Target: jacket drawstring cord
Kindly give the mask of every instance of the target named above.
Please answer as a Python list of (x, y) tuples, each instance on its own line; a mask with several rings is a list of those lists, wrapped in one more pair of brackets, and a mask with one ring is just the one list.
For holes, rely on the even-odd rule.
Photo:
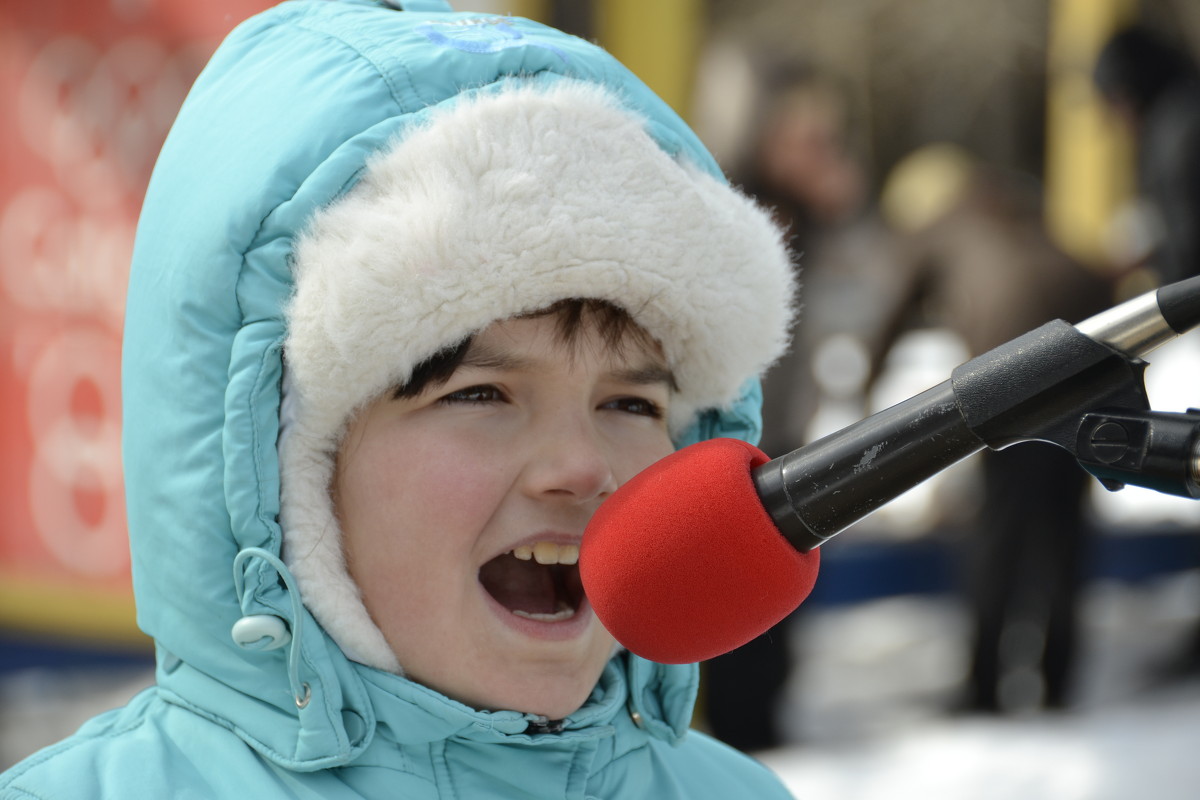
[(299, 675), (299, 663), (301, 655), (301, 646), (303, 610), (299, 592), (292, 575), (280, 558), (266, 550), (254, 547), (240, 550), (233, 563), (233, 573), (235, 588), (240, 606), (243, 598), (245, 585), (243, 565), (248, 558), (259, 558), (268, 563), (282, 579), (286, 587), (292, 607), (292, 623), (290, 627), (278, 617), (273, 615), (245, 615), (234, 625), (231, 633), (235, 642), (246, 650), (273, 650), (290, 643), (287, 661), (290, 688), (297, 708), (304, 709), (311, 700), (311, 688), (308, 683), (301, 683)]

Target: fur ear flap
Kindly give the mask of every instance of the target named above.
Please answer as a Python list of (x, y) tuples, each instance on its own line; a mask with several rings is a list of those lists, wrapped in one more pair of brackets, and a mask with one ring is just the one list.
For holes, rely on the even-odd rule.
[(673, 160), (648, 135), (641, 121), (598, 86), (563, 80), (548, 88), (518, 87), (461, 98), (371, 160), (358, 186), (315, 216), (295, 251), (296, 292), (287, 310), (290, 424), (281, 439), (283, 552), (310, 610), (351, 659), (396, 672), (395, 657), (365, 610), (345, 567), (329, 492), (337, 443), (352, 413), (388, 389), (407, 381), (416, 364), (494, 321), (542, 309), (563, 298), (597, 298), (623, 307), (661, 344), (679, 385), (668, 424), (676, 435), (702, 410), (732, 404), (745, 380), (764, 371), (786, 347), (792, 314), (793, 269), (780, 233), (768, 215), (737, 191), (693, 166)]

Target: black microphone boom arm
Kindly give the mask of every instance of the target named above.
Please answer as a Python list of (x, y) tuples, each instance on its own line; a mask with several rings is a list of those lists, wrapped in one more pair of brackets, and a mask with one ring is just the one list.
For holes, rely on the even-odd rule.
[(1200, 411), (1172, 414), (1151, 411), (1144, 385), (1145, 362), (1138, 357), (1200, 322), (1200, 278), (1191, 278), (1136, 298), (1075, 326), (1056, 320), (956, 367), (950, 379), (910, 399), (753, 470), (757, 492), (783, 535), (801, 552), (810, 551), (896, 497), (949, 466), (985, 448), (997, 450), (1019, 442), (1038, 440), (1065, 448), (1110, 490), (1132, 484), (1187, 497), (1200, 497)]

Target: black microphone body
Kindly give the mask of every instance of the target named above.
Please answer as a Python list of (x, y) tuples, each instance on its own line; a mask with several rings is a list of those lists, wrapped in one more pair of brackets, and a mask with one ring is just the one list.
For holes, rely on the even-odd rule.
[(762, 503), (785, 538), (800, 552), (809, 552), (842, 530), (940, 471), (987, 446), (969, 428), (955, 400), (950, 380), (943, 382), (921, 394), (761, 466), (751, 473)]

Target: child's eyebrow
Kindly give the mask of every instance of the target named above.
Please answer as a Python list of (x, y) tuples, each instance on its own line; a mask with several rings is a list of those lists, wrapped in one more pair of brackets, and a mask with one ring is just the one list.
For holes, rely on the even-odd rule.
[(643, 366), (621, 369), (614, 372), (614, 376), (617, 380), (635, 385), (650, 385), (663, 384), (672, 390), (678, 390), (677, 381), (672, 371), (665, 365), (654, 363)]
[(464, 356), (459, 366), (463, 366), (482, 369), (505, 370), (523, 370), (533, 368), (534, 360), (513, 354), (495, 350), (473, 343)]
[[(485, 345), (473, 345), (468, 350), (459, 366), (488, 370), (527, 370), (536, 369), (538, 365), (536, 360), (490, 348)], [(661, 384), (676, 392), (679, 388), (674, 373), (665, 365), (653, 361), (643, 365), (624, 367), (612, 371), (610, 376), (621, 382), (641, 386)]]

